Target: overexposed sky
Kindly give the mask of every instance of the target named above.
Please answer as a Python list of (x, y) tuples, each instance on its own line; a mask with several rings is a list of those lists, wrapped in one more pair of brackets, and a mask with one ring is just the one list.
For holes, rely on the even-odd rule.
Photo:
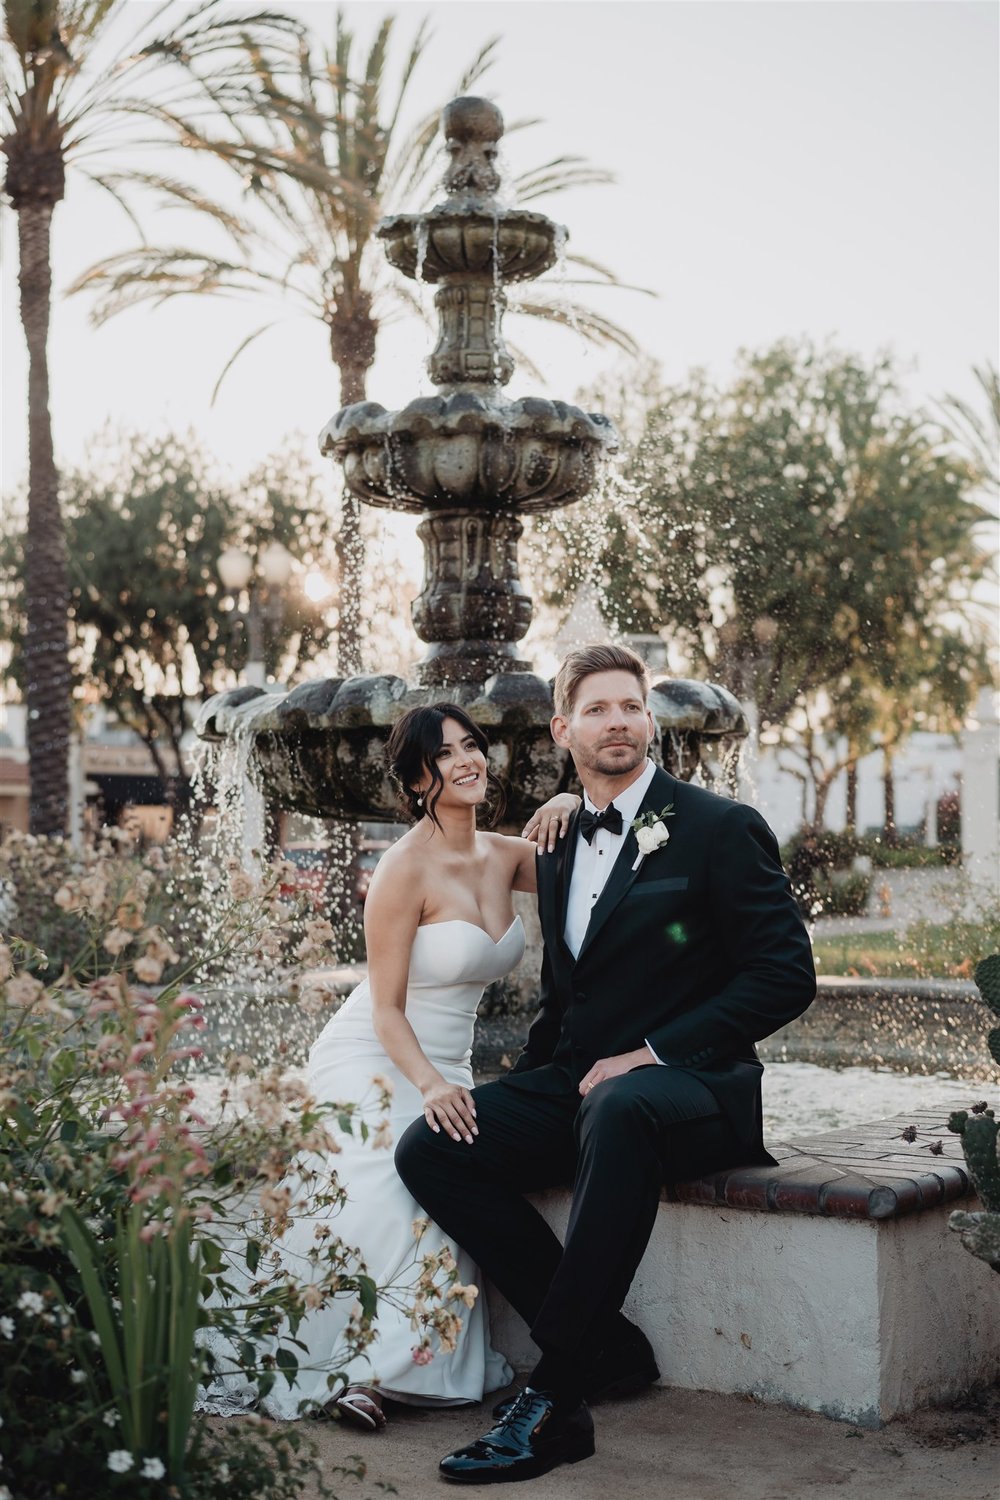
[[(760, 348), (785, 335), (829, 339), (868, 356), (888, 346), (907, 364), (909, 391), (921, 403), (951, 391), (976, 399), (970, 366), (998, 356), (998, 6), (976, 0), (740, 0), (607, 0), (505, 3), (345, 4), (348, 20), (367, 41), (385, 9), (396, 10), (399, 42), (409, 40), (422, 15), (430, 14), (435, 34), (411, 89), (415, 114), (448, 96), (464, 64), (490, 35), (503, 37), (498, 60), (480, 87), (512, 118), (540, 115), (546, 123), (512, 137), (506, 154), (517, 168), (572, 151), (614, 170), (618, 182), (534, 203), (569, 226), (571, 246), (613, 266), (621, 278), (655, 290), (655, 301), (631, 292), (601, 293), (600, 308), (631, 329), (672, 380), (699, 364), (724, 377), (739, 347)], [(142, 430), (194, 427), (222, 464), (242, 473), (297, 430), (309, 445), (340, 403), (323, 327), (290, 317), (242, 357), (210, 408), (214, 380), (242, 337), (282, 309), (200, 297), (125, 314), (97, 332), (87, 325), (88, 301), (81, 296), (55, 304), (50, 345), (56, 456), (73, 464), (106, 420)], [(94, 259), (134, 243), (134, 231), (116, 208), (88, 187), (74, 182), (54, 217), (54, 282), (62, 289)], [(3, 473), (5, 487), (19, 481), (26, 463), (25, 358), (17, 316), (15, 216), (4, 213), (3, 298)], [(384, 330), (369, 397), (393, 407), (430, 388), (421, 365), (432, 340), (417, 324)], [(546, 394), (570, 398), (612, 361), (563, 329), (524, 338), (547, 377)], [(190, 244), (191, 223), (163, 211), (146, 217), (150, 240)], [(335, 7), (322, 0), (283, 6), (331, 36)], [(538, 383), (519, 373), (509, 391), (522, 395)]]

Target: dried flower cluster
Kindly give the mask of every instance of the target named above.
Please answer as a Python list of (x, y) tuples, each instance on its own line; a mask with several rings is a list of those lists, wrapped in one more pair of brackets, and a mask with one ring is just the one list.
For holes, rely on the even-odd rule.
[[(196, 1109), (195, 1076), (212, 1018), (196, 979), (217, 965), (241, 972), (263, 954), (272, 933), (287, 955), (289, 910), (280, 895), (280, 868), (245, 877), (233, 868), (213, 908), (198, 897), (199, 946), (184, 945), (170, 858), (155, 849), (141, 860), (122, 840), (109, 836), (83, 855), (56, 841), (14, 839), (0, 848), (0, 908), (7, 937), (0, 944), (0, 1205), (0, 1420), (21, 1472), (0, 1471), (0, 1484), (24, 1494), (55, 1492), (71, 1453), (77, 1494), (291, 1499), (311, 1467), (302, 1436), (240, 1423), (213, 1437), (191, 1406), (208, 1357), (194, 1336), (199, 1323), (238, 1343), (241, 1366), (263, 1394), (280, 1378), (295, 1379), (294, 1338), (302, 1317), (336, 1297), (348, 1298), (354, 1310), (339, 1355), (344, 1365), (370, 1344), (380, 1297), (412, 1310), (425, 1352), (454, 1347), (459, 1305), (476, 1291), (458, 1286), (454, 1266), (414, 1252), (414, 1285), (378, 1288), (336, 1233), (336, 1212), (345, 1197), (335, 1171), (341, 1132), (354, 1129), (375, 1148), (390, 1145), (388, 1080), (373, 1080), (371, 1100), (320, 1107), (300, 1080), (233, 1056), (217, 1114), (208, 1119)], [(293, 1276), (281, 1254), (281, 1238), (296, 1205), (306, 1202), (321, 1218), (305, 1268)], [(311, 918), (298, 942), (302, 961), (329, 963), (330, 924)], [(235, 1246), (254, 1279), (246, 1293), (228, 1279)]]

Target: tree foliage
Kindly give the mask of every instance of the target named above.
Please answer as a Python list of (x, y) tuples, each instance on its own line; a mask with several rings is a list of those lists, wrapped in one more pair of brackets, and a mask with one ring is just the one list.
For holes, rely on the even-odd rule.
[[(876, 739), (891, 744), (916, 727), (954, 727), (979, 683), (987, 679), (985, 614), (976, 594), (989, 569), (974, 492), (978, 472), (919, 413), (906, 408), (891, 359), (866, 362), (833, 349), (783, 342), (761, 353), (741, 355), (733, 380), (721, 388), (697, 371), (685, 386), (664, 390), (651, 409), (626, 473), (634, 503), (610, 515), (598, 563), (607, 618), (620, 630), (661, 632), (692, 671), (710, 676), (756, 706), (762, 731), (800, 746), (811, 777), (822, 776), (822, 743), (844, 738), (850, 762)], [(587, 549), (569, 533), (563, 591), (578, 584)]]
[[(160, 439), (131, 437), (85, 469), (64, 475), (61, 498), (67, 532), (71, 589), (72, 657), (78, 694), (93, 690), (145, 741), (168, 785), (179, 756), (181, 738), (190, 723), (189, 702), (234, 684), (246, 661), (248, 643), (240, 612), (225, 594), (218, 573), (218, 557), (227, 546), (241, 546), (255, 560), (271, 541), (282, 542), (302, 568), (320, 570), (334, 581), (334, 528), (315, 474), (292, 450), (271, 458), (239, 485), (212, 478), (206, 459), (191, 438), (170, 436)], [(336, 615), (328, 605), (312, 603), (294, 577), (269, 613), (267, 669), (289, 678), (324, 649)], [(11, 589), (9, 618), (15, 641), (23, 620), (23, 535), (10, 534), (4, 544)]]

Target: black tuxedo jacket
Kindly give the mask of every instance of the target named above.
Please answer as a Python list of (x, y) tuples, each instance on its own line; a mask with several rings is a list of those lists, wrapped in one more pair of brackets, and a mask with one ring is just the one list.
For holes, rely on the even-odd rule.
[(664, 1064), (689, 1070), (710, 1088), (735, 1131), (745, 1160), (768, 1160), (761, 1136), (760, 1064), (753, 1044), (801, 1014), (815, 996), (815, 974), (810, 943), (782, 867), (775, 837), (755, 809), (677, 780), (658, 767), (639, 810), (658, 812), (671, 803), (674, 814), (664, 820), (670, 839), (633, 869), (639, 846), (630, 827), (594, 910), (576, 961), (563, 939), (571, 872), (577, 845), (576, 816), (555, 851), (538, 856), (538, 900), (544, 947), (539, 1010), (522, 1052), (505, 1081), (514, 1088), (572, 1093), (595, 1061), (650, 1044)]

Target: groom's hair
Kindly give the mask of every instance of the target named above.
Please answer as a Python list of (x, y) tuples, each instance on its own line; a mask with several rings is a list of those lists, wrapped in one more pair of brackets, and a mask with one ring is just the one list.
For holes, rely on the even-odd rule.
[(642, 658), (629, 648), (610, 644), (591, 644), (572, 651), (562, 661), (554, 682), (554, 706), (556, 715), (568, 718), (571, 714), (580, 684), (585, 678), (596, 673), (611, 671), (622, 671), (632, 674), (638, 682), (644, 703), (650, 690), (649, 672)]

